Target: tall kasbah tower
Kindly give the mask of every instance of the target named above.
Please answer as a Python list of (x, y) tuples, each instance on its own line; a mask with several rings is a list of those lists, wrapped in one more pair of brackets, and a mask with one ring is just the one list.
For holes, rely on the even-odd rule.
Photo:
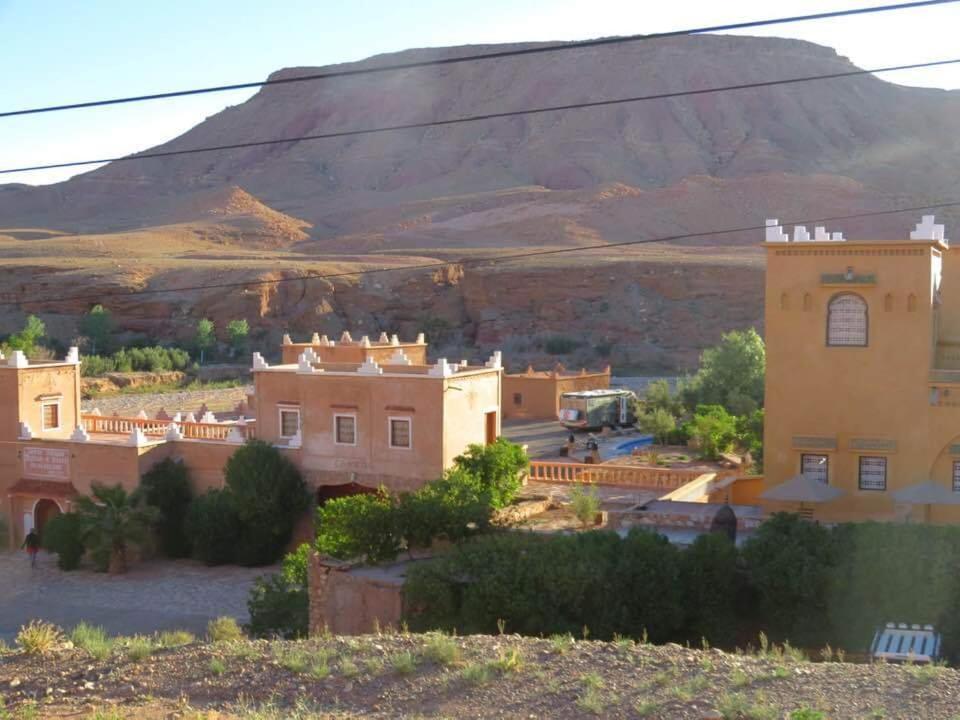
[[(779, 485), (801, 472), (842, 490), (842, 497), (816, 507), (815, 516), (825, 520), (895, 519), (924, 510), (895, 504), (892, 492), (931, 479), (960, 493), (960, 261), (932, 216), (925, 216), (905, 242), (847, 240), (818, 226), (812, 235), (803, 227), (794, 228), (790, 238), (775, 220), (767, 220), (765, 323), (767, 357), (764, 471), (767, 488)], [(959, 506), (937, 505), (927, 515), (932, 521), (960, 521)], [(797, 509), (774, 505), (768, 509)]]

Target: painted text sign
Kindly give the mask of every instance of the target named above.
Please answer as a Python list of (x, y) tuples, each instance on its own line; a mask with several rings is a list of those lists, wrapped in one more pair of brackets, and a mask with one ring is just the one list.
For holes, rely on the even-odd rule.
[(22, 451), (23, 473), (24, 478), (32, 479), (69, 480), (69, 461), (70, 455), (69, 450), (38, 447), (24, 447)]

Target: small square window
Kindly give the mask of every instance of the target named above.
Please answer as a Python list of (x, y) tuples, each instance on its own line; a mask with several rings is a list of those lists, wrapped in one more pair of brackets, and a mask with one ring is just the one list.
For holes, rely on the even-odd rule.
[(393, 448), (403, 448), (408, 449), (412, 447), (412, 423), (410, 419), (404, 418), (392, 418), (389, 420), (390, 430), (390, 446)]
[(280, 409), (280, 436), (284, 438), (290, 438), (295, 436), (300, 429), (300, 413), (299, 409), (291, 408), (289, 409)]
[(335, 415), (335, 440), (336, 444), (349, 445), (356, 445), (356, 419), (354, 416), (342, 415)]
[(804, 454), (801, 457), (801, 473), (808, 477), (824, 484), (828, 484), (829, 477), (828, 468), (828, 456), (824, 455)]
[(887, 458), (883, 457), (860, 457), (859, 462), (859, 488), (862, 490), (877, 490), (882, 491), (886, 489)]
[(60, 425), (59, 413), (60, 407), (59, 402), (46, 402), (42, 404), (42, 430), (50, 430), (59, 429)]
[(521, 393), (513, 393), (513, 402), (515, 406), (521, 406), (523, 403), (523, 397)]

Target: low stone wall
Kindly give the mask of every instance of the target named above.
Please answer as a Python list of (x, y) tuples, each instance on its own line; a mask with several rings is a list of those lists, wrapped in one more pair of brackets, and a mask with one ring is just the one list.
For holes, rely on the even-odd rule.
[(551, 498), (544, 497), (525, 500), (496, 511), (492, 520), (493, 524), (504, 526), (515, 525), (549, 510), (559, 506), (558, 502)]
[(405, 576), (402, 565), (385, 568), (366, 568), (321, 557), (315, 553), (310, 559), (308, 591), (309, 595), (309, 634), (314, 637), (325, 632), (347, 635), (364, 634), (387, 628), (398, 628), (402, 622), (403, 604), (402, 588)]

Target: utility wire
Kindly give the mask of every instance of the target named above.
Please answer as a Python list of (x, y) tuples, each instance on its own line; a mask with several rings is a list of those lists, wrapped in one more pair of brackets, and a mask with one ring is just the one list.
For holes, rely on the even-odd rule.
[(269, 86), (344, 77), (375, 74), (480, 60), (494, 59), (667, 38), (698, 34), (713, 33), (850, 16), (856, 16), (955, 3), (960, 0), (925, 0), (893, 4), (726, 24), (647, 34), (640, 34), (572, 42), (438, 59), (335, 71), (292, 77), (149, 94), (0, 112), (0, 118), (140, 102)]
[[(102, 302), (112, 298), (121, 298), (215, 289), (240, 288), (277, 285), (291, 283), (400, 272), (410, 273), (425, 270), (434, 270), (453, 266), (470, 267), (482, 265), (495, 265), (515, 260), (597, 250), (606, 250), (647, 244), (673, 242), (710, 236), (751, 232), (765, 230), (765, 224), (680, 234), (611, 243), (548, 249), (457, 260), (329, 273), (310, 273), (295, 277), (259, 280), (211, 283), (160, 289), (148, 289), (67, 296), (46, 299), (32, 298), (0, 303), (0, 307), (44, 303), (55, 303), (88, 300)], [(905, 213), (927, 211), (960, 206), (960, 200), (925, 205), (810, 219), (784, 221), (781, 226), (806, 225)]]
[(166, 157), (268, 146), (290, 143), (359, 136), (426, 128), (544, 113), (601, 107), (654, 100), (658, 100), (826, 80), (852, 77), (872, 74), (946, 66), (960, 63), (960, 58), (942, 60), (869, 69), (861, 69), (825, 74), (747, 83), (694, 90), (689, 90), (575, 103), (476, 115), (354, 130), (348, 130), (284, 138), (261, 140), (176, 150), (150, 151), (124, 156), (0, 169), (0, 175), (16, 173)]

